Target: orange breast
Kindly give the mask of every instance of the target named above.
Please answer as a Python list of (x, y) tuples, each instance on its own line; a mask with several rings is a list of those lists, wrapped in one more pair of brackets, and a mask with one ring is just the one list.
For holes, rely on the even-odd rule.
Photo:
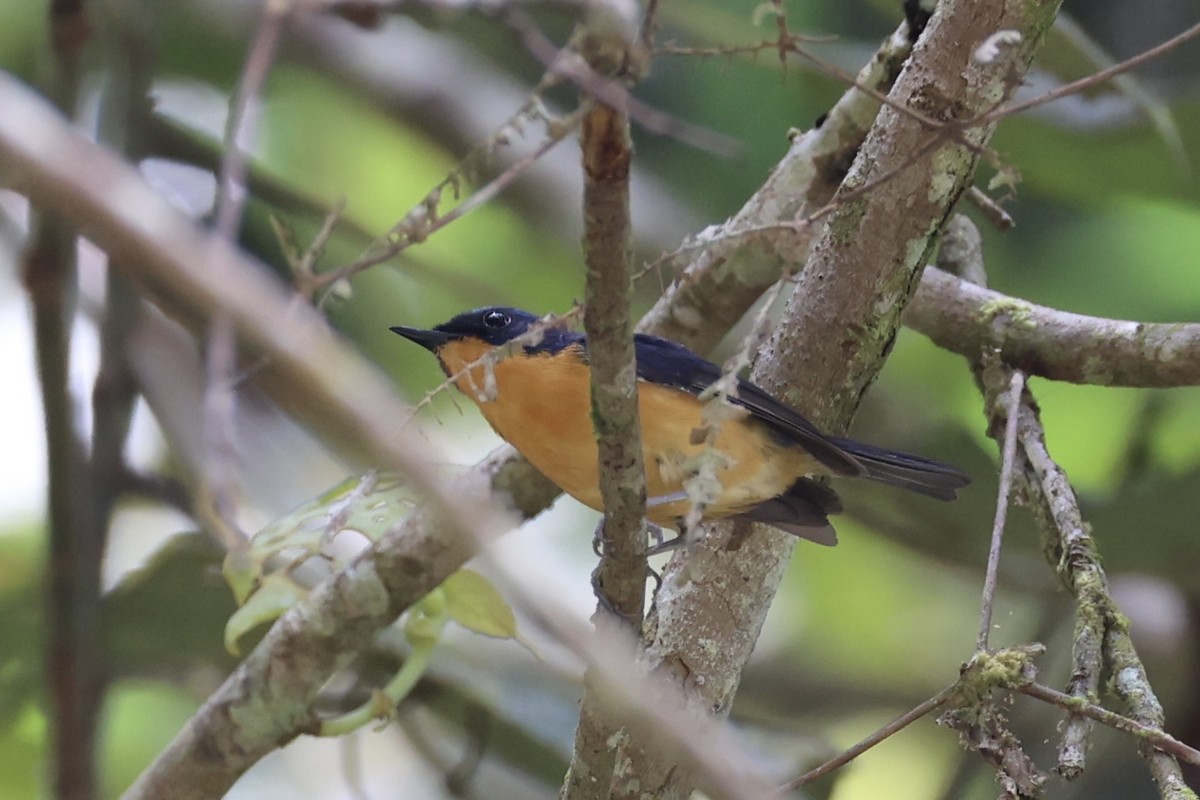
[[(590, 415), (589, 371), (578, 352), (551, 356), (544, 354), (503, 358), (490, 369), (476, 367), (456, 380), (459, 388), (476, 403), (494, 430), (564, 491), (594, 509), (603, 509), (598, 484), (598, 453)], [(683, 491), (683, 481), (695, 474), (701, 456), (709, 449), (700, 435), (700, 443), (693, 443), (694, 433), (700, 427), (703, 404), (687, 392), (639, 380), (638, 392), (650, 517), (657, 524), (672, 525), (690, 510), (687, 499), (655, 504), (655, 498), (668, 498)], [(785, 492), (798, 477), (821, 472), (820, 465), (799, 448), (779, 445), (763, 425), (746, 416), (721, 422), (712, 449), (720, 454), (722, 465), (715, 471), (721, 487), (704, 515), (709, 519), (737, 513)], [(438, 352), (450, 374), (456, 374), (491, 349), (482, 341), (463, 340), (446, 345)]]

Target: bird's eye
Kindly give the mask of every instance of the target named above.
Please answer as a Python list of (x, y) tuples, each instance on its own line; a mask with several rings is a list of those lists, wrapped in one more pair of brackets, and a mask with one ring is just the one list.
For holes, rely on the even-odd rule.
[(489, 328), (494, 329), (500, 329), (506, 327), (511, 321), (508, 315), (500, 311), (494, 310), (484, 313), (482, 320), (484, 325)]

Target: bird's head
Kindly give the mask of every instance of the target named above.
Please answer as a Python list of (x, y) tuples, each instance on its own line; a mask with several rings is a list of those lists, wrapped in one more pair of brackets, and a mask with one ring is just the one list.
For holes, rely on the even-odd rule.
[(455, 374), (490, 351), (509, 342), (525, 333), (540, 320), (537, 316), (515, 308), (492, 306), (465, 312), (429, 330), (398, 326), (390, 327), (392, 331), (424, 347), (437, 355), (445, 372), (449, 375)]

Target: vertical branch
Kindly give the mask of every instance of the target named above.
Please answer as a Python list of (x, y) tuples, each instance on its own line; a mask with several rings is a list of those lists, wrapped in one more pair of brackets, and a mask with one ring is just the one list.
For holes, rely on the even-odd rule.
[(646, 498), (637, 398), (637, 382), (633, 331), (628, 308), (632, 297), (629, 198), (629, 168), (631, 157), (628, 122), (623, 113), (600, 104), (585, 117), (582, 132), (585, 173), (585, 257), (587, 265), (585, 326), (588, 334), (593, 418), (600, 455), (600, 482), (605, 511), (601, 539), (604, 547), (595, 581), (603, 603), (636, 630), (640, 628), (644, 598), (646, 544), (642, 522)]
[[(103, 543), (87, 506), (88, 470), (69, 388), (71, 329), (75, 316), (76, 274), (76, 240), (74, 230), (55, 213), (43, 212), (34, 216), (31, 239), (23, 258), (22, 276), (33, 310), (38, 372), (41, 387), (48, 463), (48, 550), (46, 584), (47, 627), (46, 656), (47, 692), (51, 702), (52, 780), (54, 796), (60, 800), (89, 800), (96, 796), (95, 735), (101, 688), (98, 604)], [(61, 112), (71, 117), (77, 102), (83, 51), (91, 37), (91, 27), (83, 0), (56, 0), (50, 4), (51, 72), (46, 82), (47, 92)]]
[[(637, 392), (636, 361), (630, 307), (632, 292), (632, 266), (629, 182), (632, 153), (628, 118), (624, 109), (598, 102), (584, 117), (580, 134), (584, 175), (584, 252), (587, 269), (585, 321), (588, 343), (593, 421), (598, 443), (600, 486), (605, 512), (598, 535), (603, 549), (592, 581), (600, 604), (593, 618), (598, 630), (627, 636), (631, 646), (642, 623), (647, 568), (644, 523), (646, 492)], [(588, 670), (572, 760), (561, 794), (562, 798), (609, 798), (621, 753), (612, 741), (625, 724), (605, 698), (599, 678)], [(596, 54), (610, 45), (624, 53), (626, 42), (596, 42), (601, 37), (585, 35), (584, 52), (590, 52), (593, 65), (601, 60)], [(620, 69), (624, 56), (613, 59)], [(631, 647), (628, 667), (634, 668)]]
[(46, 654), (47, 691), (50, 698), (54, 796), (60, 800), (87, 800), (96, 796), (95, 729), (100, 691), (100, 639), (98, 607), (102, 545), (87, 508), (88, 472), (73, 402), (68, 388), (70, 335), (75, 306), (75, 233), (61, 220), (46, 213), (37, 220), (32, 239), (24, 258), (23, 277), (33, 310), (39, 380), (41, 385), (48, 465), (48, 552), (46, 580), (47, 627)]

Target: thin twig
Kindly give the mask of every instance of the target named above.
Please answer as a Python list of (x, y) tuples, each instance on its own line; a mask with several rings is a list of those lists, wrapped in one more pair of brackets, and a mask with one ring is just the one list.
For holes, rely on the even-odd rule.
[(632, 151), (626, 116), (607, 106), (598, 105), (585, 118), (581, 139), (585, 176), (584, 207), (587, 278), (584, 322), (588, 337), (588, 358), (591, 375), (592, 412), (596, 420), (601, 492), (605, 511), (602, 536), (603, 550), (594, 581), (604, 611), (615, 613), (634, 631), (640, 631), (644, 605), (646, 566), (646, 540), (643, 523), (646, 493), (638, 403), (638, 386), (633, 331), (628, 311), (632, 297), (631, 270), (631, 225), (629, 199), (629, 173)]
[[(872, 96), (857, 90), (849, 90), (836, 102), (821, 126), (792, 138), (792, 145), (767, 179), (734, 216), (720, 226), (694, 236), (678, 251), (698, 254), (678, 271), (678, 275), (643, 320), (641, 330), (650, 331), (706, 352), (712, 348), (725, 330), (741, 317), (783, 273), (800, 269), (807, 259), (814, 229), (790, 229), (795, 235), (764, 238), (761, 244), (725, 234), (798, 218), (828, 203), (844, 176), (845, 166), (851, 162), (866, 136), (880, 105)], [(912, 51), (903, 26), (891, 34), (857, 76), (858, 82), (888, 92)]]
[(780, 794), (795, 790), (812, 782), (849, 763), (860, 755), (919, 719), (931, 713), (949, 701), (958, 689), (958, 683), (951, 685), (846, 750), (815, 768), (787, 782), (780, 787)]
[(1200, 751), (1178, 740), (1160, 729), (1146, 725), (1128, 717), (1115, 713), (1097, 705), (1038, 683), (1034, 683), (1018, 689), (1024, 694), (1057, 706), (1074, 714), (1086, 717), (1118, 730), (1132, 734), (1139, 739), (1152, 743), (1155, 747), (1188, 763), (1200, 765)]
[[(495, 198), (539, 159), (576, 129), (591, 104), (585, 103), (565, 117), (547, 124), (546, 138), (531, 152), (514, 162), (498, 175), (449, 212), (440, 215), (435, 212), (443, 190), (448, 187), (446, 183), (440, 184), (395, 226), (390, 234), (393, 238), (386, 245), (348, 265), (316, 276), (314, 282), (317, 286), (326, 287), (352, 278), (369, 268), (387, 261), (414, 244), (424, 241), (431, 235)], [(457, 176), (451, 179), (456, 184)]]
[(532, 55), (549, 71), (570, 81), (582, 92), (604, 104), (624, 110), (632, 121), (648, 131), (673, 138), (690, 146), (726, 158), (736, 157), (743, 147), (737, 140), (675, 117), (645, 103), (630, 95), (622, 81), (606, 77), (590, 68), (581, 58), (565, 55), (544, 35), (528, 15), (513, 8), (504, 18)]
[(1200, 35), (1200, 22), (1183, 32), (1152, 48), (1112, 66), (1028, 100), (1000, 107), (981, 118), (980, 123), (993, 122), (1089, 89), (1149, 61), (1159, 57)]
[(219, 235), (231, 240), (236, 238), (246, 200), (247, 157), (243, 147), (251, 146), (258, 122), (259, 98), (272, 66), (280, 41), (283, 25), (291, 11), (291, 3), (286, 0), (270, 0), (265, 3), (257, 31), (243, 67), (236, 91), (231, 99), (224, 135), (224, 151), (218, 175), (214, 226)]
[(1017, 456), (1017, 420), (1021, 397), (1024, 387), (1024, 374), (1015, 370), (1011, 377), (1010, 389), (1007, 398), (1007, 416), (1003, 444), (1002, 460), (997, 500), (982, 598), (982, 607), (977, 642), (977, 650), (986, 651), (988, 646), (1003, 538), (1010, 498), (1014, 467)]
[(936, 133), (944, 133), (960, 144), (979, 154), (987, 152), (964, 135), (967, 130), (987, 124), (983, 114), (975, 119), (956, 121), (935, 119), (923, 113), (915, 105), (906, 105), (895, 100), (882, 91), (803, 47), (802, 43), (808, 41), (822, 41), (821, 37), (812, 37), (790, 33), (787, 28), (786, 18), (781, 11), (775, 11), (780, 32), (776, 39), (771, 39), (750, 45), (732, 48), (714, 48), (710, 51), (685, 48), (669, 48), (663, 52), (674, 55), (687, 54), (709, 55), (714, 54), (728, 55), (740, 52), (756, 52), (768, 49), (778, 51), (782, 65), (786, 66), (785, 55), (790, 52), (816, 67), (818, 71), (844, 84), (868, 95), (878, 103), (918, 122), (930, 131)]
[(323, 253), (337, 226), (342, 219), (345, 211), (346, 202), (344, 197), (338, 197), (324, 218), (321, 226), (306, 250), (293, 264), (293, 268), (301, 295), (305, 297), (312, 297), (316, 265)]
[(990, 196), (977, 186), (970, 186), (965, 195), (966, 199), (972, 203), (997, 230), (1002, 232), (1010, 230), (1015, 226), (1015, 220), (997, 201), (993, 200)]

